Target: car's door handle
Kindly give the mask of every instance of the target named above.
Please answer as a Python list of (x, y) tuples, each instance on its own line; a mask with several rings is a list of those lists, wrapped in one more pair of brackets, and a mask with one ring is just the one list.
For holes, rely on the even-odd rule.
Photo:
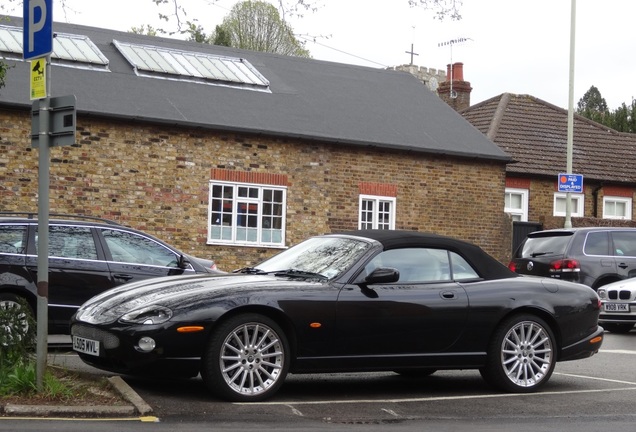
[(117, 279), (122, 279), (127, 281), (133, 279), (133, 276), (126, 274), (114, 274), (113, 277)]
[(445, 291), (441, 293), (441, 297), (445, 299), (452, 299), (456, 298), (456, 296), (455, 292), (451, 291)]
[(619, 265), (618, 263), (618, 267), (622, 269), (624, 269), (628, 268), (628, 265), (624, 263), (620, 263)]

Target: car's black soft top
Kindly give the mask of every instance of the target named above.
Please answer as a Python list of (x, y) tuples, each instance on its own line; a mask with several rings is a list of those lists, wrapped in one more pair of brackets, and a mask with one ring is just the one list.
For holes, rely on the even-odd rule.
[(339, 234), (355, 236), (367, 238), (380, 242), (383, 246), (385, 250), (408, 247), (420, 247), (443, 248), (456, 252), (465, 258), (480, 274), (484, 279), (496, 279), (518, 277), (518, 275), (512, 271), (506, 266), (489, 255), (478, 246), (471, 243), (453, 238), (432, 233), (403, 230), (355, 230), (337, 233)]

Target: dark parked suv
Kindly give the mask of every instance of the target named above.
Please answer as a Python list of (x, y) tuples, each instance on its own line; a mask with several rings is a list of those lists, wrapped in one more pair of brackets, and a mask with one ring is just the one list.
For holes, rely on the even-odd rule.
[(521, 274), (550, 277), (582, 283), (595, 289), (612, 282), (636, 276), (636, 228), (598, 227), (588, 227), (586, 228), (560, 229), (540, 231), (530, 233), (516, 251), (509, 265), (510, 269)]
[[(70, 318), (81, 304), (102, 291), (125, 283), (154, 277), (195, 273), (211, 273), (218, 272), (214, 261), (197, 258), (183, 253), (171, 246), (143, 232), (103, 219), (52, 214), (49, 224), (49, 311), (49, 334), (68, 334)], [(26, 299), (32, 310), (33, 316), (37, 303), (37, 248), (38, 226), (36, 215), (0, 212), (0, 307), (16, 306), (19, 298)], [(52, 218), (60, 216), (64, 219)]]

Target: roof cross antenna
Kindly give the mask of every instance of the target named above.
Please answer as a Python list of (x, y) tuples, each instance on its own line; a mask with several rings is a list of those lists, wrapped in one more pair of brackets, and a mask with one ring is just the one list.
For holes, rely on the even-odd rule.
[(453, 45), (461, 44), (468, 41), (472, 41), (474, 39), (461, 37), (438, 43), (438, 47), (450, 46), (450, 98), (453, 99), (457, 98), (457, 92), (453, 90), (453, 69), (454, 71), (453, 64)]

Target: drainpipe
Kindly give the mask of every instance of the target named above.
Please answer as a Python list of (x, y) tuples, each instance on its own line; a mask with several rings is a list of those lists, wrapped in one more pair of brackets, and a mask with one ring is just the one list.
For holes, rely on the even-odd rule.
[(596, 218), (598, 217), (598, 193), (603, 187), (603, 183), (600, 183), (592, 192), (592, 194), (594, 202), (593, 209), (593, 217)]

